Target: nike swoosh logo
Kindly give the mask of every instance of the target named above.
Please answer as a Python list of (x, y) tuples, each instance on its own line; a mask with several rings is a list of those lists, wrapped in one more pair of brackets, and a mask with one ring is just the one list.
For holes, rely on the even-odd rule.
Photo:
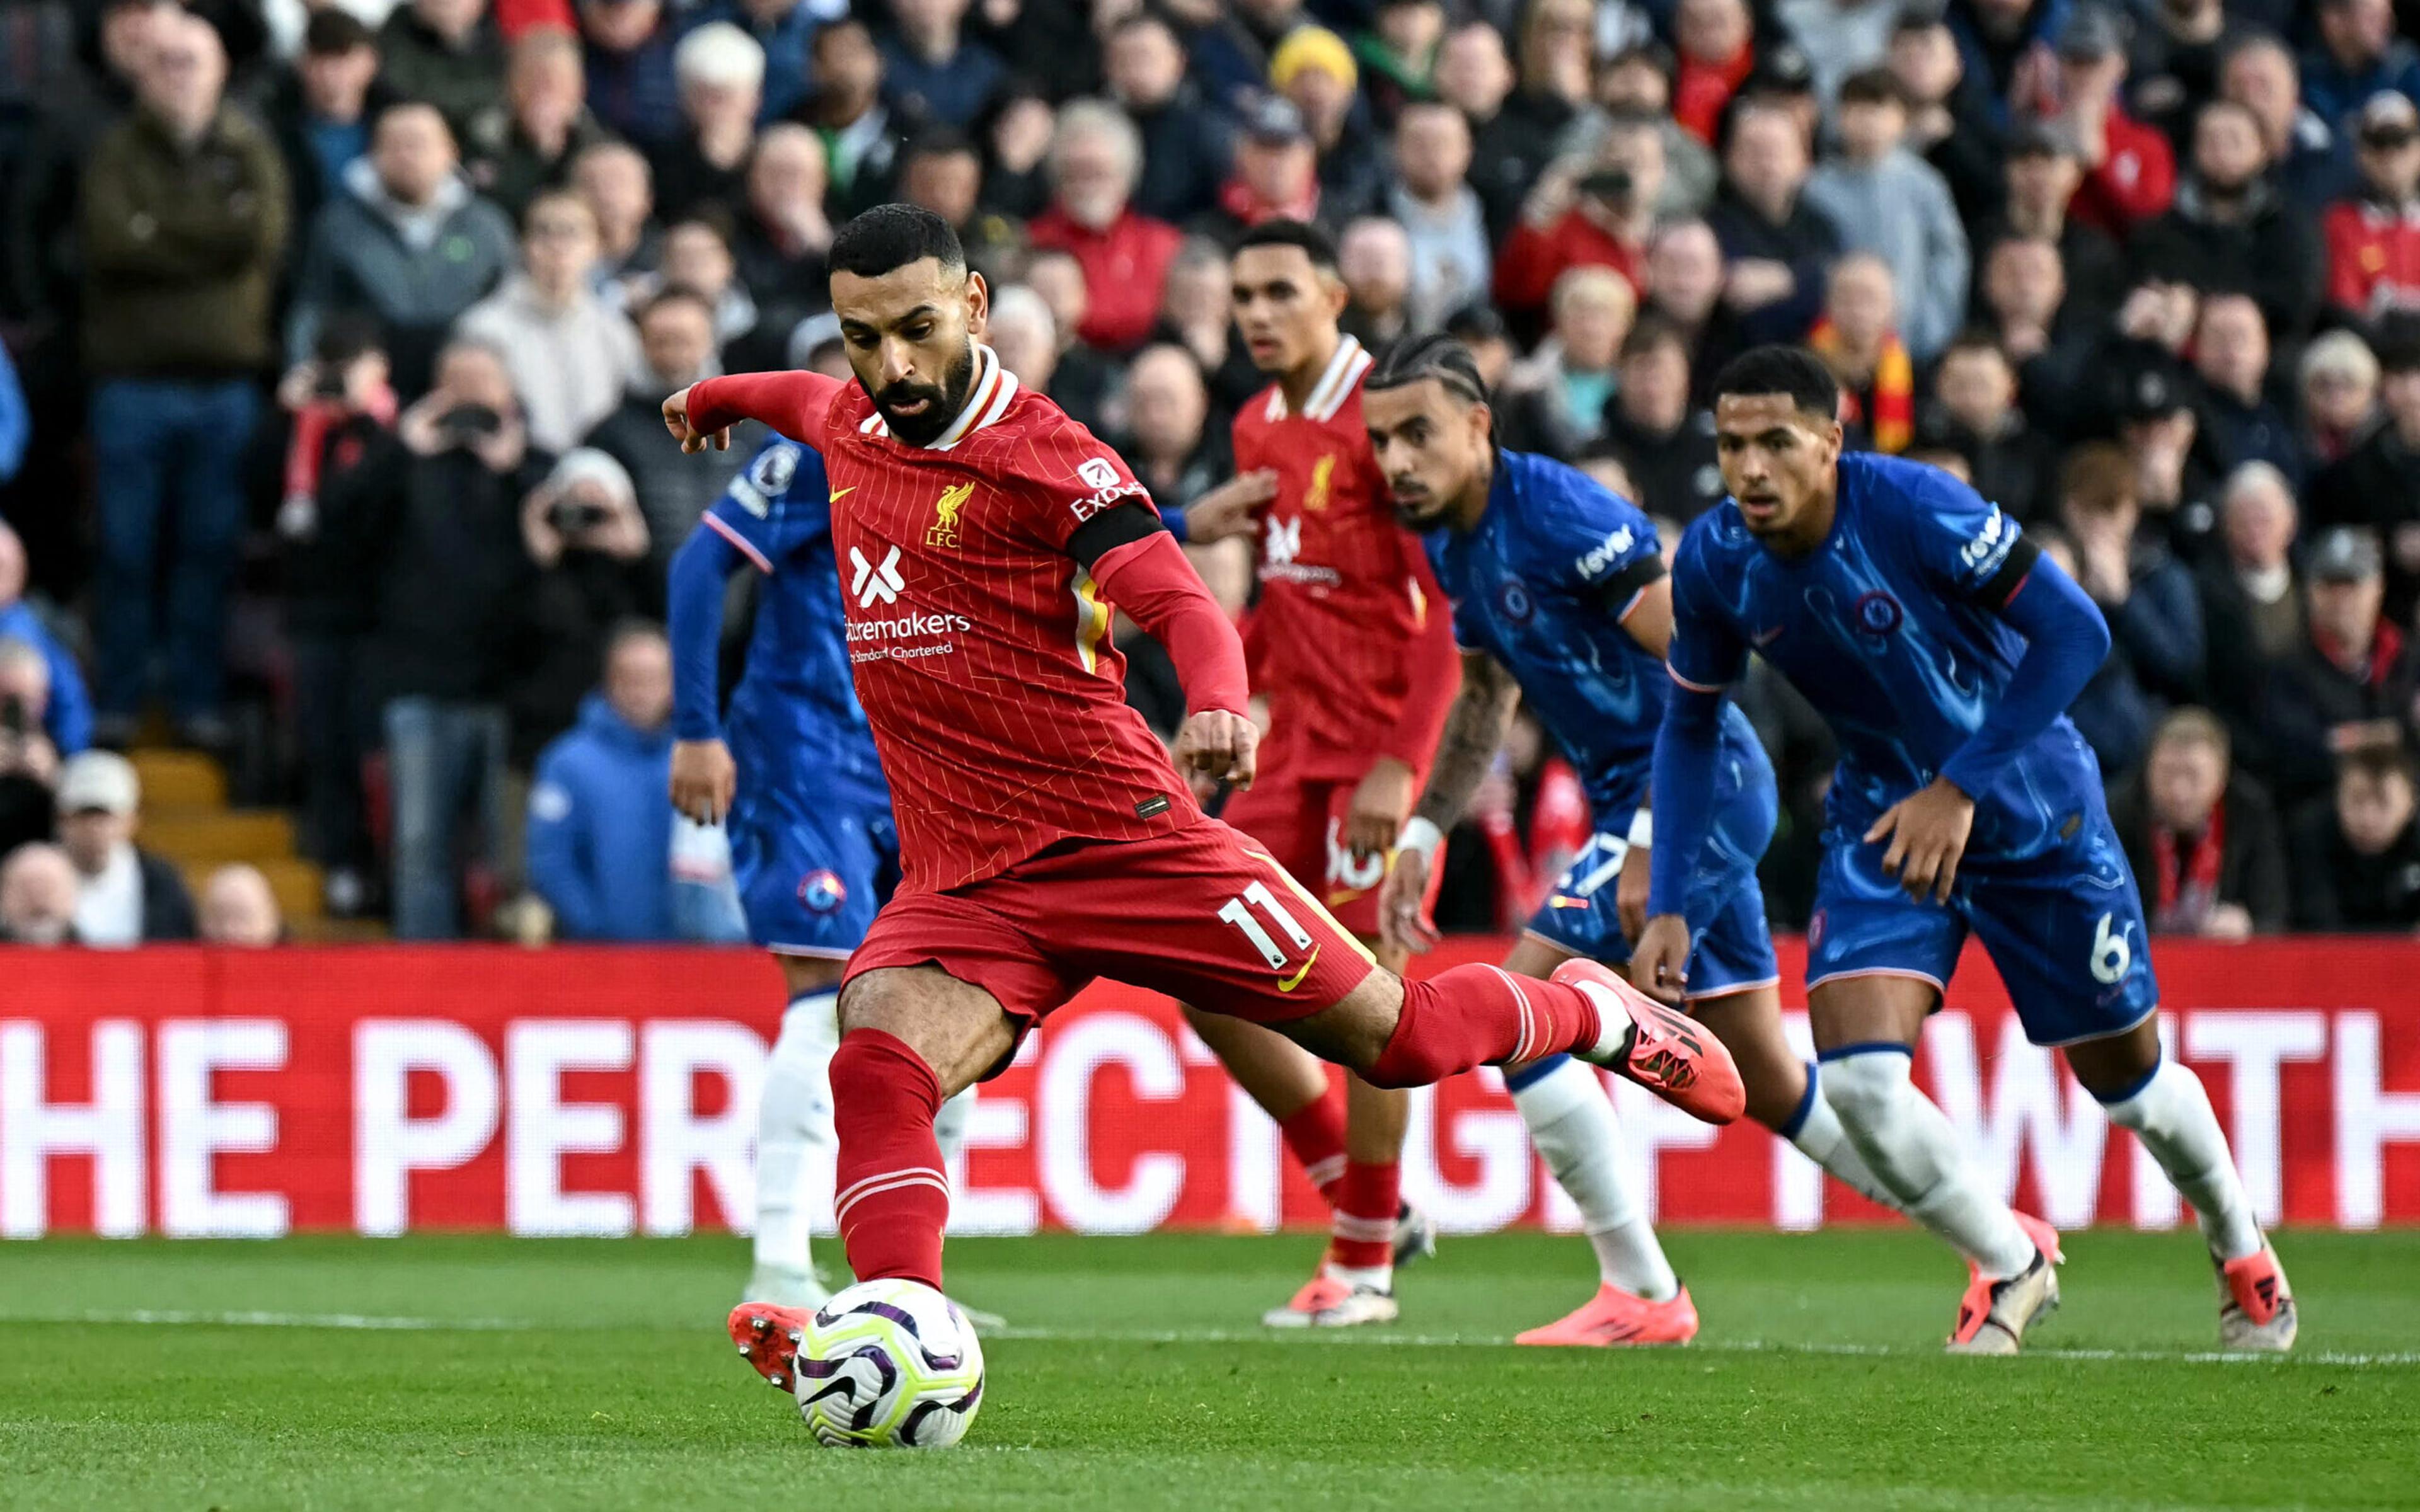
[(1326, 899), (1326, 905), (1332, 908), (1348, 903), (1370, 890), (1365, 887), (1351, 887), (1340, 889), (1330, 889)]
[(1318, 958), (1322, 947), (1314, 945), (1311, 952), (1297, 970), (1290, 976), (1282, 976), (1278, 979), (1278, 988), (1282, 993), (1291, 993), (1301, 984)]
[(848, 494), (856, 491), (858, 486), (832, 490), (830, 494), (828, 502), (836, 503)]

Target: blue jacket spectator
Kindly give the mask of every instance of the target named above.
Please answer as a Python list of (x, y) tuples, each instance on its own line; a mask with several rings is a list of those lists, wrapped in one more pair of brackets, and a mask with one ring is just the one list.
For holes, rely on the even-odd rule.
[(0, 640), (21, 640), (40, 652), (48, 668), (49, 693), (42, 727), (62, 758), (81, 752), (92, 743), (93, 711), (89, 693), (78, 663), (22, 596), (26, 579), (26, 558), (18, 535), (5, 524), (0, 524)]
[(806, 100), (813, 74), (811, 48), (814, 34), (823, 24), (849, 14), (845, 0), (721, 0), (695, 12), (691, 26), (720, 20), (735, 24), (753, 38), (765, 51), (767, 68), (758, 118), (764, 125), (786, 117)]
[(681, 32), (666, 13), (668, 7), (653, 3), (582, 7), (588, 80), (587, 101), (590, 110), (617, 133), (645, 150), (659, 147), (678, 134), (682, 123), (673, 54)]
[(584, 702), (579, 725), (546, 748), (537, 762), (527, 820), (527, 869), (531, 886), (554, 912), (558, 937), (576, 940), (643, 941), (675, 939), (672, 854), (674, 816), (669, 798), (672, 682), (669, 646), (659, 631), (646, 627), (624, 631), (607, 652), (604, 689)]
[(2323, 0), (2317, 6), (2319, 43), (2306, 53), (2302, 63), (2302, 94), (2306, 104), (2332, 126), (2342, 130), (2351, 115), (2376, 92), (2396, 89), (2420, 101), (2420, 51), (2410, 41), (2397, 36), (2392, 0)]

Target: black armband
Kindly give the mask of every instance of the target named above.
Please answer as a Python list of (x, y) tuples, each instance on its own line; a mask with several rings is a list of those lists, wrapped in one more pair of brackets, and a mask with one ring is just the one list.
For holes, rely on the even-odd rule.
[(1668, 576), (1668, 568), (1661, 555), (1652, 553), (1635, 560), (1620, 573), (1597, 586), (1600, 601), (1618, 617), (1626, 613), (1645, 588)]
[(2012, 544), (1998, 570), (1988, 579), (1977, 587), (1972, 595), (1976, 602), (1995, 612), (2007, 605), (2030, 573), (2040, 556), (2040, 548), (2031, 539), (2020, 534)]
[(1080, 524), (1067, 540), (1067, 553), (1089, 571), (1102, 556), (1122, 546), (1136, 543), (1166, 529), (1153, 506), (1140, 501), (1128, 501), (1112, 506)]

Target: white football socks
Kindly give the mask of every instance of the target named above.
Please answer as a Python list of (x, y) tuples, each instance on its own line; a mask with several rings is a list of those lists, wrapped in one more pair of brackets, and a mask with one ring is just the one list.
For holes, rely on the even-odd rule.
[(838, 991), (837, 987), (802, 993), (789, 1004), (768, 1062), (761, 1099), (757, 1145), (754, 1262), (760, 1268), (812, 1274), (811, 1229), (818, 1206), (817, 1177), (828, 1185), (837, 1150), (828, 1068), (838, 1042), (837, 1013)]
[(2164, 1057), (2147, 1082), (2129, 1098), (2104, 1104), (2111, 1121), (2134, 1132), (2195, 1211), (2209, 1244), (2221, 1259), (2236, 1259), (2257, 1252), (2265, 1243), (2256, 1215), (2201, 1081), (2188, 1067)]
[(1626, 1157), (1619, 1121), (1593, 1066), (1566, 1057), (1511, 1090), (1536, 1149), (1580, 1212), (1584, 1228), (1598, 1258), (1603, 1280), (1620, 1289), (1656, 1302), (1675, 1296), (1680, 1285), (1656, 1238)]
[(1799, 1110), (1794, 1127), (1776, 1131), (1813, 1162), (1862, 1196), (1897, 1211), (1902, 1204), (1875, 1176), (1847, 1134), (1838, 1116), (1823, 1095), (1820, 1068), (1811, 1062), (1806, 1068), (1808, 1082), (1807, 1094)]
[(2037, 1249), (2006, 1204), (1985, 1189), (1960, 1149), (1955, 1131), (1939, 1108), (1913, 1086), (1911, 1057), (1903, 1048), (1865, 1049), (1823, 1064), (1820, 1089), (1876, 1181), (1896, 1197), (1901, 1211), (1973, 1260), (1986, 1275), (1997, 1279), (2017, 1275), (2032, 1262)]

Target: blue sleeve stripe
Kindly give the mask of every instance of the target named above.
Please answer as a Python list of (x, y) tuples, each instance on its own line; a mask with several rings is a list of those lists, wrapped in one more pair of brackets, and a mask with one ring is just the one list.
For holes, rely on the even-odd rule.
[(710, 511), (701, 517), (704, 523), (721, 536), (752, 562), (759, 571), (768, 576), (775, 572), (774, 566), (759, 548), (746, 539), (742, 534)]

